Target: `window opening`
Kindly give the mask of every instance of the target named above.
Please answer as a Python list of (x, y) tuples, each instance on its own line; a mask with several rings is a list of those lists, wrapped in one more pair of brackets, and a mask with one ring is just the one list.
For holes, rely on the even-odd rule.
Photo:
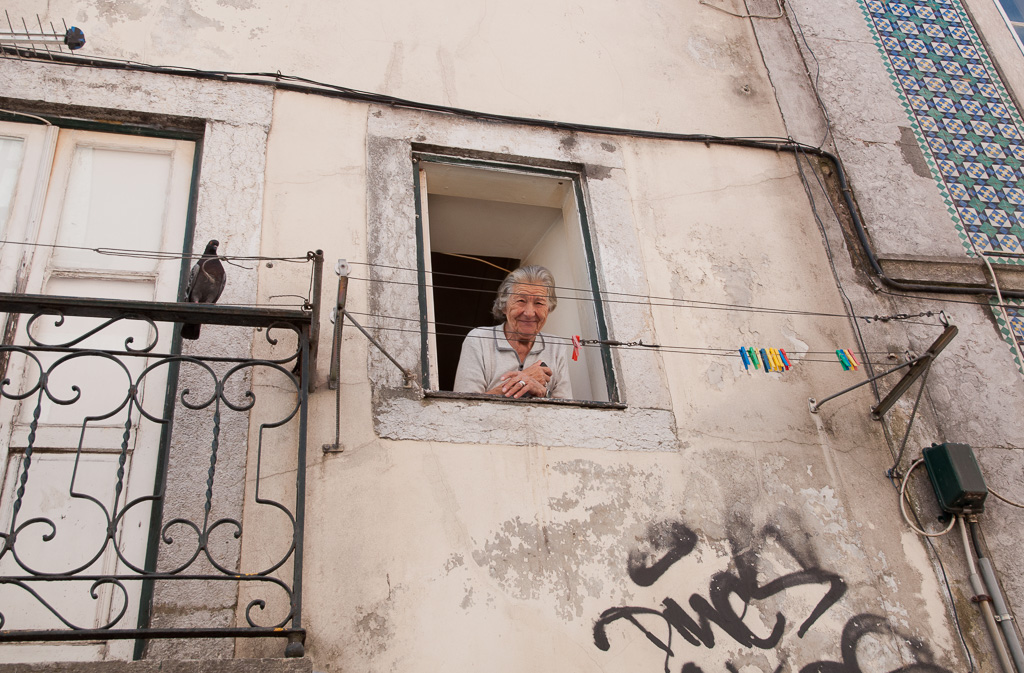
[[(535, 264), (547, 267), (555, 277), (559, 305), (550, 314), (542, 331), (569, 341), (574, 334), (586, 339), (606, 339), (598, 295), (582, 196), (581, 175), (575, 173), (418, 153), (416, 180), (419, 245), (422, 273), (421, 305), (424, 389), (451, 392), (464, 336), (473, 328), (498, 324), (490, 312), (497, 288), (508, 272), (522, 265)], [(570, 376), (575, 399), (604, 402), (617, 400), (609, 350), (605, 348), (581, 348), (578, 361), (570, 363)]]
[(1013, 31), (1019, 47), (1024, 51), (1024, 0), (998, 0), (997, 4), (1000, 8), (1007, 23)]

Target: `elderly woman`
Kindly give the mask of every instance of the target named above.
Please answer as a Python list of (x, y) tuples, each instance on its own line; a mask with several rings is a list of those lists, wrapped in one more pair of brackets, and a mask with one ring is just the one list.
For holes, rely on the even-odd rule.
[(541, 266), (525, 266), (512, 271), (500, 285), (492, 310), (495, 318), (504, 320), (503, 324), (492, 327), (482, 327), (472, 330), (464, 340), (454, 386), (454, 391), (499, 395), (510, 398), (537, 397), (572, 398), (571, 384), (568, 373), (568, 346), (550, 335), (541, 332), (549, 312), (555, 309), (557, 302), (554, 279), (549, 270)]

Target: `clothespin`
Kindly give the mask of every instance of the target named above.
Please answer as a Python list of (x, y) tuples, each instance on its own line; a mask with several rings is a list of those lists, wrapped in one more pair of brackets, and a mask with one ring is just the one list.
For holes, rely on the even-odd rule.
[(769, 373), (771, 370), (771, 364), (767, 353), (765, 349), (761, 347), (760, 352), (761, 358), (764, 365), (763, 369), (765, 373)]
[(844, 371), (848, 371), (852, 366), (850, 362), (846, 358), (844, 354), (842, 349), (837, 349), (835, 352), (842, 366)]
[(791, 364), (786, 353), (784, 349), (779, 349), (780, 356), (784, 364), (786, 371), (791, 367)]
[(770, 352), (774, 361), (776, 365), (776, 371), (782, 372), (786, 370), (785, 369), (781, 361), (778, 351), (778, 349), (772, 348)]
[(581, 345), (581, 337), (578, 335), (574, 335), (572, 338), (573, 349), (572, 356), (572, 361), (578, 361), (579, 352)]
[(766, 349), (767, 356), (769, 359), (770, 365), (770, 371), (773, 372), (778, 371), (777, 363), (776, 362), (771, 348)]
[(760, 363), (758, 359), (757, 354), (753, 348), (748, 348), (748, 354), (756, 370), (760, 368)]
[(741, 347), (739, 351), (741, 355), (745, 369), (749, 371), (750, 361), (747, 354), (746, 349)]
[(843, 352), (846, 352), (847, 360), (848, 358), (850, 362), (853, 366), (853, 369), (858, 369), (856, 368), (861, 365), (858, 363), (856, 357), (853, 356), (853, 351), (848, 348)]

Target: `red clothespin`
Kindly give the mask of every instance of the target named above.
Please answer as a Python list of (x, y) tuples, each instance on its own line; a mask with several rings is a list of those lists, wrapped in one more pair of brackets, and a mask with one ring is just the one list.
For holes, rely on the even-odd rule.
[(582, 344), (580, 335), (574, 335), (572, 338), (573, 349), (572, 356), (572, 361), (578, 361), (579, 351)]
[(791, 364), (786, 353), (784, 349), (779, 349), (780, 355), (782, 359), (787, 371), (791, 366)]

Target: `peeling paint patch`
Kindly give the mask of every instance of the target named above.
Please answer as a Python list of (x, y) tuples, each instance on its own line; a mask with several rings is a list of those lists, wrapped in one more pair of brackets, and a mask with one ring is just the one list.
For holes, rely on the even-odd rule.
[(452, 554), (445, 563), (445, 570), (446, 574), (451, 573), (455, 569), (464, 565), (464, 558), (462, 554)]
[(148, 13), (145, 3), (128, 0), (98, 0), (96, 3), (96, 8), (100, 18), (113, 22), (138, 20), (144, 18)]
[(918, 141), (912, 129), (908, 127), (900, 126), (900, 137), (898, 144), (904, 161), (913, 169), (914, 173), (920, 177), (928, 178), (932, 177), (927, 163)]
[[(511, 596), (522, 601), (554, 596), (557, 616), (567, 621), (583, 618), (585, 601), (606, 596), (605, 585), (610, 575), (625, 578), (623, 571), (629, 552), (626, 543), (639, 538), (650, 522), (634, 520), (635, 507), (656, 510), (661, 504), (662, 481), (660, 476), (640, 471), (631, 466), (604, 466), (586, 459), (554, 463), (549, 468), (552, 482), (567, 480), (564, 492), (548, 501), (557, 504), (551, 512), (564, 512), (567, 519), (545, 522), (518, 517), (506, 521), (471, 557)], [(652, 546), (648, 552), (658, 554)]]
[(384, 652), (393, 635), (393, 629), (387, 617), (376, 610), (366, 612), (357, 608), (356, 613), (357, 618), (355, 624), (356, 643), (361, 652), (367, 656), (372, 656)]

